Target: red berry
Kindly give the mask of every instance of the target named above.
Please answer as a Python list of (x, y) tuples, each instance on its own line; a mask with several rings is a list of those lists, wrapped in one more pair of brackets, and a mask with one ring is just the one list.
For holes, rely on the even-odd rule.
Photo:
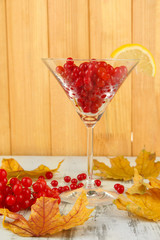
[(64, 72), (64, 68), (61, 66), (57, 66), (56, 69), (57, 73), (62, 74)]
[(83, 180), (83, 175), (81, 174), (80, 173), (77, 177), (78, 180), (81, 181)]
[(64, 186), (64, 191), (69, 191), (69, 189), (70, 191), (69, 186)]
[(53, 177), (53, 173), (49, 171), (48, 172), (47, 171), (45, 175), (47, 179), (51, 179)]
[(36, 203), (37, 198), (34, 198), (30, 199), (30, 206), (31, 206)]
[(39, 176), (38, 179), (45, 179), (45, 177), (43, 176)]
[(30, 207), (30, 200), (26, 199), (21, 206), (23, 210), (24, 209), (28, 209), (26, 208)]
[(0, 169), (0, 180), (1, 180), (7, 177), (7, 173), (5, 169)]
[(87, 177), (87, 174), (85, 173), (80, 174), (82, 175), (84, 181)]
[(3, 199), (3, 195), (4, 194), (0, 193), (0, 203), (2, 203)]
[(121, 185), (117, 188), (117, 192), (121, 194), (124, 192), (124, 187), (125, 186)]
[(2, 182), (0, 182), (0, 191), (3, 191), (5, 188), (6, 184)]
[(39, 192), (43, 190), (43, 186), (42, 183), (38, 182), (37, 182), (33, 184), (33, 189), (35, 192)]
[(52, 180), (51, 184), (54, 188), (55, 187), (58, 185), (58, 181), (56, 180)]
[(94, 181), (97, 187), (101, 186), (101, 181), (98, 179)]
[(13, 191), (15, 195), (17, 195), (21, 193), (22, 191), (22, 186), (19, 184), (15, 184), (13, 187)]
[(54, 191), (57, 191), (58, 193), (58, 188), (55, 187), (51, 189)]
[(69, 183), (71, 181), (71, 177), (69, 176), (65, 176), (64, 179), (65, 182)]
[(70, 187), (71, 190), (77, 189), (77, 185), (75, 184), (71, 184)]
[(117, 190), (120, 185), (121, 184), (115, 184), (114, 187), (115, 190)]
[(48, 195), (43, 191), (39, 192), (38, 191), (37, 198), (43, 197), (46, 197)]
[(73, 178), (71, 181), (72, 184), (77, 184), (77, 182), (78, 182), (76, 178)]
[(25, 199), (30, 199), (31, 195), (31, 190), (28, 188), (23, 188), (22, 191), (22, 193)]
[(30, 187), (32, 184), (32, 179), (29, 177), (23, 177), (21, 181), (22, 185), (25, 187)]
[(77, 186), (79, 188), (81, 188), (85, 185), (83, 183), (79, 183)]
[(10, 211), (15, 212), (16, 212), (20, 211), (21, 207), (20, 208), (20, 204), (16, 203), (16, 204), (10, 207)]
[(20, 180), (18, 178), (14, 177), (12, 178), (11, 178), (9, 182), (11, 186), (14, 186), (16, 184), (20, 184)]
[(25, 197), (24, 198), (23, 194), (20, 194), (15, 196), (16, 200), (16, 203), (22, 203)]
[(8, 180), (5, 176), (5, 178), (3, 178), (3, 180), (0, 181), (2, 182), (6, 185), (8, 181)]
[(39, 183), (43, 185), (43, 189), (44, 191), (47, 185), (46, 181), (43, 179), (39, 179), (35, 182), (38, 183)]
[(15, 204), (16, 200), (15, 196), (11, 195), (8, 195), (5, 200), (5, 203), (9, 206), (11, 206)]
[(11, 190), (10, 186), (5, 186), (5, 189), (3, 189), (3, 194), (6, 195), (12, 194), (12, 188)]
[(58, 192), (61, 193), (63, 192), (63, 187), (60, 186), (58, 189)]

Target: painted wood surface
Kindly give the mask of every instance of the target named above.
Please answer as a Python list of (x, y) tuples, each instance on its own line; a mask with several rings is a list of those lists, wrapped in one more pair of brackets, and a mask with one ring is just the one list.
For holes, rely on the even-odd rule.
[[(147, 221), (147, 220), (134, 216), (124, 211), (118, 210), (115, 205), (111, 204), (107, 205), (96, 207), (91, 217), (84, 225), (73, 228), (71, 230), (63, 231), (50, 237), (44, 237), (40, 239), (51, 239), (53, 238), (57, 240), (59, 239), (64, 240), (68, 239), (69, 240), (75, 239), (76, 240), (109, 240), (107, 239), (114, 240), (116, 239), (121, 240), (159, 240), (160, 236), (160, 223), (158, 222)], [(26, 169), (30, 170), (37, 167), (41, 163), (53, 168), (57, 166), (58, 162), (63, 159), (65, 160), (61, 166), (58, 174), (55, 175), (55, 178), (60, 180), (61, 178), (68, 174), (73, 177), (76, 177), (78, 173), (86, 172), (87, 166), (87, 159), (84, 157), (65, 157), (61, 156), (57, 157), (44, 157), (36, 156), (38, 157), (24, 156), (14, 156), (15, 159)], [(0, 233), (1, 239), (6, 240), (13, 240), (22, 239), (22, 238), (5, 229), (1, 226), (2, 222), (2, 216), (0, 216)], [(73, 206), (69, 204), (63, 203), (60, 206), (61, 213), (67, 214)], [(114, 181), (103, 181), (102, 183), (105, 188), (109, 190), (113, 190)], [(106, 162), (108, 160), (104, 157), (97, 157), (98, 160)], [(134, 158), (130, 157), (129, 159), (132, 165), (134, 165)], [(126, 183), (125, 186), (126, 187), (130, 186), (130, 183)], [(24, 238), (27, 240), (30, 240), (34, 238)], [(1, 155), (0, 162), (3, 158)], [(39, 239), (38, 237), (33, 239)]]
[[(101, 120), (95, 127), (94, 144), (94, 155), (136, 155), (144, 146), (151, 151), (156, 151), (160, 156), (160, 85), (158, 64), (160, 60), (160, 36), (159, 32), (160, 18), (160, 0), (50, 0), (0, 0), (0, 26), (1, 30), (0, 43), (1, 54), (0, 59), (0, 154), (32, 155), (86, 155), (86, 128), (79, 118), (69, 100), (41, 60), (42, 57), (66, 57), (70, 56), (78, 58), (101, 57), (109, 57), (112, 51), (123, 44), (130, 43), (140, 43), (147, 47), (154, 55), (157, 65), (157, 75), (153, 79), (137, 73), (127, 79), (109, 106)], [(133, 143), (131, 139), (131, 133), (133, 137)]]

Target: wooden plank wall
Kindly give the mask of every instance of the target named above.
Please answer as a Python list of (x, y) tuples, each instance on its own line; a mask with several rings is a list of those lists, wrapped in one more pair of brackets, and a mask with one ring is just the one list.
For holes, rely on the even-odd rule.
[[(109, 57), (114, 49), (126, 43), (139, 43), (147, 47), (154, 55), (157, 65), (157, 74), (155, 78), (147, 77), (141, 74), (134, 73), (125, 83), (104, 114), (100, 122), (96, 125), (94, 133), (94, 155), (136, 155), (145, 146), (147, 150), (156, 151), (160, 156), (160, 80), (159, 76), (160, 46), (160, 35), (159, 31), (160, 21), (160, 1), (153, 0), (40, 0), (0, 0), (0, 28), (1, 32), (0, 41), (0, 154), (25, 155), (86, 155), (86, 129), (59, 85), (41, 61), (41, 57), (66, 57), (71, 56), (75, 58), (104, 57)], [(131, 132), (134, 136), (131, 143)]]

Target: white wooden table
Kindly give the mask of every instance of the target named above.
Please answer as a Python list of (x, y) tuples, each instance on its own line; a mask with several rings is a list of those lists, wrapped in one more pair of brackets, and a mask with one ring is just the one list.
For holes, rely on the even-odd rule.
[[(48, 239), (52, 238), (56, 240), (61, 239), (63, 240), (68, 239), (83, 240), (81, 239), (92, 240), (130, 240), (160, 240), (160, 222), (158, 223), (153, 222), (138, 218), (124, 211), (118, 210), (115, 205), (111, 204), (107, 206), (97, 206), (92, 215), (93, 217), (88, 220), (84, 225), (73, 228), (71, 230), (63, 231), (48, 238), (43, 237), (40, 239)], [(68, 175), (72, 177), (76, 177), (80, 172), (86, 172), (87, 166), (87, 162), (85, 157), (54, 157), (22, 156), (13, 156), (22, 166), (25, 169), (31, 170), (37, 167), (38, 165), (43, 164), (47, 165), (48, 167), (55, 168), (60, 160), (64, 159), (65, 160), (62, 164), (59, 171), (55, 176), (56, 179), (63, 176)], [(3, 217), (1, 215), (0, 220), (0, 240), (15, 240), (21, 239), (23, 238), (2, 227), (2, 221)], [(71, 204), (61, 203), (60, 209), (63, 214), (67, 214), (71, 208)], [(114, 181), (103, 181), (102, 183), (104, 186), (107, 182), (108, 190), (112, 190), (115, 183)], [(97, 157), (95, 158), (101, 161), (105, 160), (105, 157)], [(131, 165), (134, 165), (134, 158), (129, 158), (131, 162)], [(130, 185), (130, 183), (124, 183), (126, 187)], [(34, 238), (25, 238), (23, 239), (30, 240)], [(9, 158), (9, 156), (5, 156), (4, 158)], [(1, 161), (4, 156), (1, 156)]]

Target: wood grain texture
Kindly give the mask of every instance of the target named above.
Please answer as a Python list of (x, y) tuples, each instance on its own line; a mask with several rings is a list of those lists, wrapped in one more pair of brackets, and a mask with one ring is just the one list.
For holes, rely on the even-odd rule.
[(10, 127), (9, 110), (9, 106), (8, 77), (7, 57), (7, 44), (6, 25), (6, 17), (5, 0), (1, 0), (0, 3), (0, 154), (11, 154), (10, 147)]
[(49, 78), (47, 70), (40, 59), (48, 54), (48, 42), (47, 19), (47, 0), (15, 0), (13, 1), (7, 0), (7, 23), (8, 45), (8, 56), (9, 54), (8, 62), (9, 68), (10, 90), (11, 132), (12, 150), (12, 154), (23, 154), (30, 155), (34, 154), (45, 155), (49, 155), (51, 150), (50, 139), (50, 115), (49, 92)]
[[(113, 0), (100, 0), (90, 0), (90, 51), (91, 57), (102, 58), (108, 58), (114, 49), (122, 45), (131, 42), (131, 0), (119, 0), (121, 1)], [(113, 155), (122, 154), (131, 155), (131, 88), (131, 78), (129, 77), (123, 85), (113, 100), (109, 105), (107, 110), (104, 114), (102, 118), (95, 128), (94, 135), (94, 155)]]
[[(49, 24), (49, 56), (52, 57), (66, 58), (70, 56), (74, 58), (89, 58), (89, 45), (88, 12), (88, 0), (58, 0), (60, 1), (52, 0), (48, 0)], [(51, 74), (50, 78), (51, 90), (51, 122), (52, 144), (52, 155), (59, 155), (63, 154), (68, 155), (86, 155), (86, 129), (84, 125), (78, 116), (70, 101), (67, 97), (55, 78)]]
[(133, 3), (133, 42), (142, 44), (150, 50), (155, 58), (157, 66), (157, 72), (155, 78), (148, 77), (143, 74), (135, 73), (134, 75), (132, 89), (132, 110), (133, 132), (133, 155), (135, 155), (145, 146), (146, 149), (152, 151), (156, 151), (158, 156), (160, 153), (160, 90), (160, 70), (159, 66), (160, 58), (160, 36), (159, 32), (160, 18), (160, 1), (154, 0), (144, 0), (140, 1), (136, 0)]

